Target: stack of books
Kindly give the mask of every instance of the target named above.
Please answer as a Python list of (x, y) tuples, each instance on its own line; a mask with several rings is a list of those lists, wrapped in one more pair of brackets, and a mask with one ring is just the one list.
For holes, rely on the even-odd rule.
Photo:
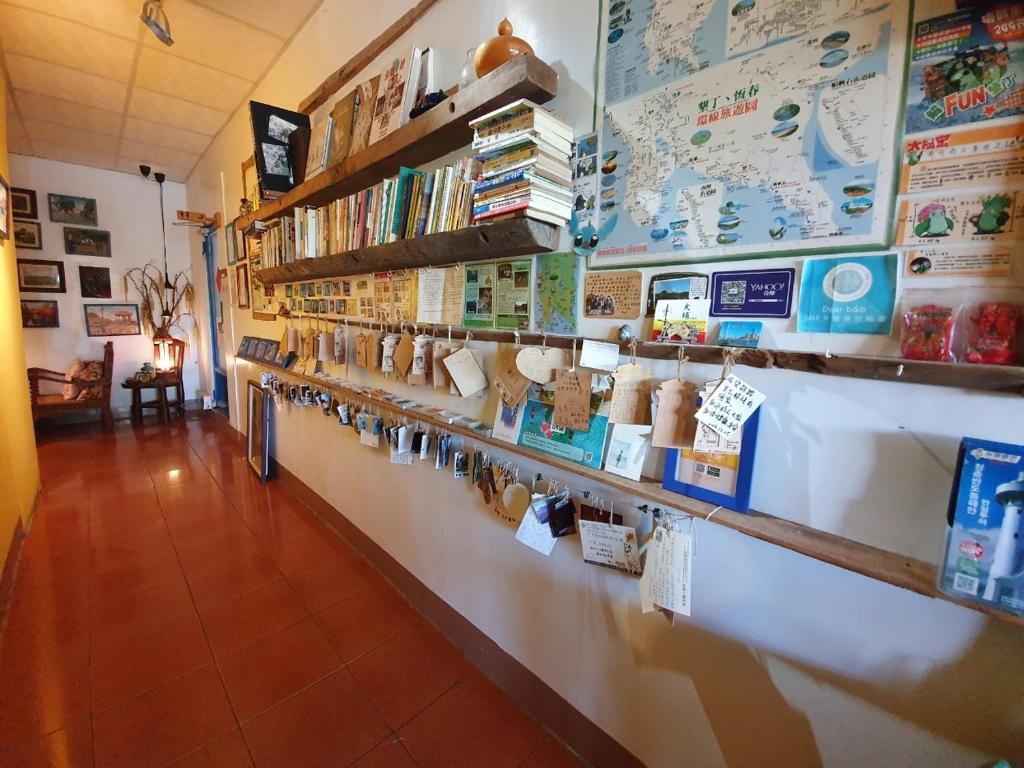
[(275, 266), (300, 259), (315, 258), (428, 234), (450, 231), (470, 226), (475, 184), (474, 179), (479, 169), (473, 158), (469, 157), (427, 173), (403, 166), (397, 176), (386, 179), (372, 187), (336, 200), (322, 207), (295, 207), (293, 216), (282, 217), (262, 234), (264, 266)]
[(530, 101), (522, 99), (470, 122), (474, 130), (473, 149), (477, 151), (480, 168), (473, 199), (473, 223), (483, 223), (524, 216), (561, 226), (567, 222), (572, 213), (571, 170), (570, 159), (573, 147), (573, 133), (569, 126)]

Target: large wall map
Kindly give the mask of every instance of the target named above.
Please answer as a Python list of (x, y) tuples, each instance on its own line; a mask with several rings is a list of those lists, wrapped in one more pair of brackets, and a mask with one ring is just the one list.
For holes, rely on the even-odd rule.
[(857, 249), (887, 244), (890, 232), (892, 193), (907, 35), (907, 9), (849, 0), (614, 0), (604, 21), (605, 39), (602, 75), (604, 102), (600, 188), (601, 241), (592, 266), (700, 261), (836, 248)]

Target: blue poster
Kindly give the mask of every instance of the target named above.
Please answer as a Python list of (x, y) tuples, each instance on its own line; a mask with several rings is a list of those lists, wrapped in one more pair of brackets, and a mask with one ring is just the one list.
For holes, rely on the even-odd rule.
[(712, 274), (711, 315), (716, 317), (733, 316), (789, 318), (790, 314), (795, 272), (793, 268), (716, 272)]
[(552, 424), (554, 389), (532, 385), (529, 392), (518, 442), (522, 445), (567, 460), (579, 463), (600, 470), (603, 460), (609, 413), (611, 392), (591, 392), (591, 412), (589, 428), (586, 432), (557, 427)]
[(896, 253), (872, 256), (841, 257), (809, 260), (803, 266), (797, 327), (797, 332), (889, 335), (891, 331), (896, 290), (897, 260)]

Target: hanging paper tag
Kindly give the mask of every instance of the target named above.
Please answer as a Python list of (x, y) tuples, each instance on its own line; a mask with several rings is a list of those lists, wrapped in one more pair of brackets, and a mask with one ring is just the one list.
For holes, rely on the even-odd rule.
[(409, 369), (408, 378), (409, 383), (415, 385), (426, 385), (429, 380), (431, 356), (431, 337), (424, 335), (419, 335), (414, 339), (413, 354), (411, 365)]
[(321, 362), (330, 362), (333, 358), (333, 338), (328, 332), (324, 331), (319, 334), (318, 339), (317, 360)]
[(646, 425), (614, 424), (612, 429), (605, 460), (604, 470), (634, 480), (639, 480), (650, 445), (649, 438), (652, 428)]
[(515, 536), (517, 541), (546, 556), (550, 555), (558, 539), (552, 536), (548, 525), (539, 521), (534, 514), (527, 512), (523, 517)]
[(686, 448), (692, 446), (697, 424), (694, 418), (697, 395), (696, 387), (691, 382), (674, 379), (662, 383), (658, 390), (658, 405), (651, 445), (657, 447)]
[(645, 366), (637, 364), (626, 364), (619, 367), (614, 374), (615, 384), (610, 405), (609, 418), (610, 423), (650, 425), (650, 370)]
[(369, 337), (365, 334), (360, 333), (355, 337), (356, 359), (356, 364), (361, 367), (368, 368), (369, 356), (368, 346), (370, 342)]
[(696, 419), (727, 439), (732, 437), (739, 431), (743, 424), (765, 400), (767, 396), (731, 373), (715, 390), (711, 397), (706, 399), (696, 414)]
[(335, 327), (333, 335), (334, 339), (334, 362), (337, 364), (345, 364), (347, 361), (347, 347), (346, 328), (339, 325)]
[(642, 571), (639, 558), (636, 531), (631, 527), (594, 521), (585, 519), (582, 509), (579, 524), (583, 556), (584, 560), (589, 563), (606, 566), (635, 575), (640, 575)]
[(552, 420), (555, 427), (583, 432), (589, 431), (592, 373), (565, 369), (557, 372), (556, 378), (553, 415)]
[(373, 432), (372, 430), (366, 429), (360, 432), (360, 443), (365, 446), (375, 448), (379, 447), (380, 439), (380, 435)]
[(395, 369), (399, 374), (404, 375), (409, 371), (413, 361), (415, 344), (411, 335), (407, 332), (403, 332), (398, 342), (394, 351), (394, 363)]
[(381, 373), (387, 374), (394, 373), (396, 369), (395, 362), (395, 351), (399, 338), (396, 334), (388, 334), (383, 340), (382, 344)]
[(692, 539), (690, 535), (659, 526), (654, 531), (653, 540), (660, 543), (650, 583), (650, 593), (654, 604), (678, 614), (690, 616), (691, 594)]
[(424, 433), (419, 452), (421, 461), (426, 460), (430, 458), (433, 441), (430, 435)]
[(439, 343), (434, 345), (432, 357), (432, 377), (435, 388), (445, 388), (451, 386), (451, 379), (446, 368), (443, 363), (444, 358), (445, 358), (458, 348), (450, 343)]
[(444, 359), (444, 364), (459, 392), (464, 397), (468, 397), (487, 387), (487, 381), (471, 350), (467, 347), (463, 347)]
[(615, 371), (619, 360), (619, 345), (614, 343), (596, 341), (589, 339), (584, 339), (579, 363), (581, 367), (610, 372)]

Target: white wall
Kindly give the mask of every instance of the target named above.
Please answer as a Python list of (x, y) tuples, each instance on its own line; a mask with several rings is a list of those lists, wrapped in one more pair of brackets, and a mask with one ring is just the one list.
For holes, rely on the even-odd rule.
[[(450, 604), (651, 766), (975, 765), (998, 753), (1024, 752), (1024, 631), (968, 610), (915, 595), (709, 524), (697, 522), (693, 618), (670, 626), (660, 616), (639, 614), (636, 580), (582, 563), (575, 538), (560, 542), (549, 560), (514, 542), (512, 531), (488, 512), (470, 486), (426, 466), (392, 467), (384, 454), (359, 447), (351, 433), (316, 412), (285, 410), (277, 414), (276, 457)], [(1024, 404), (1019, 398), (743, 368), (743, 375), (767, 394), (755, 475), (755, 508), (932, 562), (937, 559), (956, 446), (961, 434), (1020, 441)], [(466, 50), (490, 34), (504, 15), (560, 74), (559, 96), (550, 106), (580, 133), (592, 129), (597, 3), (586, 2), (443, 0), (392, 49), (430, 45), (440, 52), (439, 83), (455, 82)], [(356, 25), (348, 1), (327, 0), (283, 55), (253, 98), (292, 108), (318, 83), (412, 4), (391, 0), (361, 7)], [(210, 211), (225, 198), (230, 219), (240, 192), (239, 165), (253, 151), (245, 114), (235, 115), (188, 180), (189, 206)], [(252, 321), (249, 311), (235, 311), (228, 322), (232, 350), (244, 335), (278, 338), (284, 324)], [(387, 387), (491, 420), (495, 401), (463, 402), (387, 382)], [(769, 342), (782, 348), (825, 344), (779, 323), (768, 326)], [(890, 352), (892, 341), (827, 340), (833, 352)], [(602, 337), (615, 323), (587, 320), (580, 332)], [(237, 362), (238, 393), (257, 370)], [(232, 420), (241, 429), (245, 413), (233, 391)], [(696, 380), (713, 376), (710, 366), (691, 366), (687, 375)], [(352, 366), (351, 378), (384, 384)], [(672, 376), (674, 363), (656, 365), (657, 376)], [(524, 473), (547, 468), (520, 461)], [(756, 266), (791, 265), (792, 260), (773, 260)]]
[[(18, 250), (18, 258), (63, 261), (67, 292), (63, 294), (21, 294), (23, 298), (59, 301), (60, 329), (25, 328), (25, 345), (28, 365), (64, 371), (73, 359), (101, 359), (106, 337), (87, 337), (83, 307), (84, 303), (140, 303), (133, 288), (125, 299), (122, 276), (128, 269), (151, 262), (162, 270), (162, 251), (157, 183), (139, 176), (20, 155), (11, 155), (11, 185), (36, 190), (42, 229), (43, 250)], [(97, 199), (98, 228), (111, 232), (111, 258), (65, 255), (62, 225), (48, 220), (47, 193), (69, 194)], [(152, 340), (143, 330), (143, 335), (110, 337), (114, 344), (112, 406), (123, 409), (130, 405), (130, 393), (119, 384), (153, 356)], [(171, 275), (191, 267), (189, 239), (193, 230), (171, 225), (177, 209), (185, 209), (185, 185), (166, 181), (164, 187), (168, 265)], [(106, 267), (111, 271), (112, 299), (85, 299), (81, 296), (78, 265)], [(198, 345), (190, 345), (186, 353), (184, 380), (186, 399), (196, 398), (199, 380), (197, 360)], [(205, 305), (199, 307), (200, 324), (206, 327)], [(195, 272), (204, 280), (205, 269)]]

